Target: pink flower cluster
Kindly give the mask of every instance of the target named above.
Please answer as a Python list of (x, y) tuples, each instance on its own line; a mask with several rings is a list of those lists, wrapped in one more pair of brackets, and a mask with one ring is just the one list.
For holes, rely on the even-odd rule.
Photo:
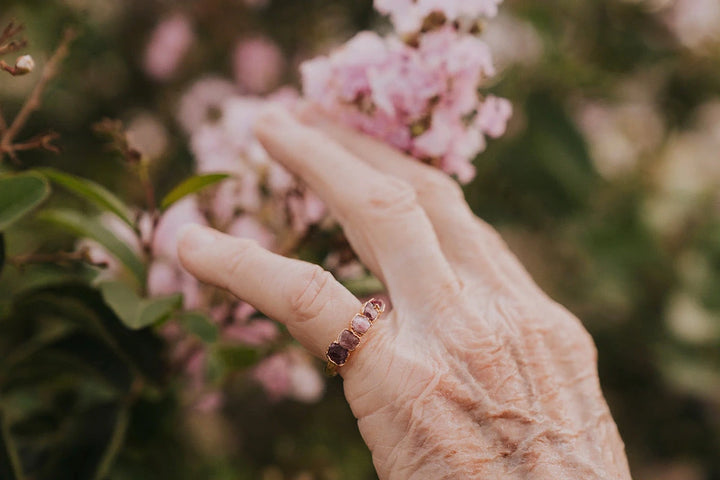
[[(228, 173), (231, 177), (202, 194), (182, 200), (169, 209), (160, 219), (152, 240), (152, 260), (148, 280), (148, 290), (151, 295), (162, 295), (179, 291), (183, 293), (186, 309), (209, 311), (220, 331), (223, 342), (260, 347), (278, 340), (279, 332), (274, 323), (262, 317), (249, 305), (205, 287), (184, 271), (178, 260), (176, 251), (178, 231), (188, 223), (208, 225), (233, 236), (252, 239), (268, 250), (285, 249), (304, 236), (310, 227), (325, 218), (325, 205), (282, 167), (271, 159), (251, 132), (256, 116), (267, 102), (277, 102), (292, 108), (298, 97), (292, 89), (283, 89), (265, 98), (240, 95), (234, 84), (222, 79), (210, 77), (199, 80), (185, 94), (180, 103), (178, 119), (188, 135), (191, 150), (195, 158), (197, 173)], [(287, 351), (265, 359), (256, 368), (252, 377), (261, 382), (271, 399), (292, 398), (302, 401), (314, 401), (323, 393), (324, 386), (317, 368), (313, 367), (307, 354)], [(169, 324), (164, 332), (174, 352), (176, 362), (182, 362), (193, 387), (199, 391), (204, 385), (205, 365), (208, 359), (203, 347), (174, 324)]]
[[(292, 110), (299, 94), (288, 87), (264, 97), (256, 96), (274, 90), (287, 67), (280, 48), (265, 36), (240, 39), (230, 57), (236, 82), (214, 77), (201, 78), (188, 89), (179, 103), (178, 121), (187, 134), (198, 173), (227, 173), (232, 176), (218, 185), (175, 204), (154, 224), (147, 213), (143, 215), (142, 238), (130, 243), (149, 262), (148, 293), (154, 297), (182, 291), (185, 309), (207, 311), (220, 332), (222, 342), (258, 347), (278, 342), (280, 333), (275, 324), (233, 297), (205, 287), (181, 268), (176, 252), (178, 231), (187, 223), (207, 225), (237, 237), (251, 238), (267, 249), (287, 254), (310, 229), (325, 220), (326, 208), (320, 200), (284, 168), (271, 160), (251, 130), (259, 111), (269, 102), (278, 102)], [(489, 47), (474, 33), (478, 18), (494, 16), (499, 0), (375, 0), (376, 9), (389, 15), (398, 33), (385, 37), (364, 31), (330, 55), (305, 62), (301, 67), (305, 97), (322, 105), (329, 114), (467, 182), (476, 174), (471, 160), (486, 146), (486, 137), (502, 136), (512, 110), (509, 101), (479, 92), (495, 73)], [(307, 355), (291, 347), (264, 359), (251, 373), (273, 399), (288, 397), (311, 402), (323, 393), (323, 383)], [(211, 351), (176, 323), (170, 321), (161, 329), (171, 347), (173, 361), (184, 370), (199, 409), (217, 408), (220, 398), (208, 384), (207, 370)], [(189, 22), (178, 15), (160, 23), (146, 52), (146, 71), (157, 80), (171, 78), (193, 38)], [(363, 268), (343, 251), (329, 254), (326, 265), (343, 278), (365, 274)], [(246, 0), (247, 5), (260, 5), (264, 2)]]
[[(252, 133), (255, 117), (267, 101), (278, 102), (290, 107), (297, 101), (297, 93), (289, 89), (281, 90), (266, 98), (241, 96), (234, 84), (220, 78), (204, 78), (193, 84), (181, 99), (178, 119), (188, 135), (191, 150), (196, 160), (197, 173), (227, 173), (231, 176), (218, 185), (177, 202), (154, 222), (149, 213), (139, 212), (138, 234), (114, 216), (106, 215), (100, 221), (148, 263), (147, 292), (152, 298), (182, 292), (185, 310), (206, 311), (218, 330), (222, 344), (260, 348), (281, 346), (285, 343), (275, 323), (263, 317), (248, 304), (202, 284), (182, 268), (177, 255), (177, 243), (180, 230), (187, 224), (207, 225), (237, 237), (253, 239), (268, 250), (292, 249), (306, 234), (310, 227), (325, 218), (325, 205), (293, 176), (277, 163), (273, 162)], [(307, 354), (290, 347), (260, 362), (249, 375), (261, 384), (271, 399), (292, 398), (301, 401), (316, 401), (325, 389), (317, 366)], [(175, 322), (165, 323), (161, 331), (169, 344), (172, 362), (185, 374), (187, 395), (196, 408), (207, 409), (219, 407), (222, 398), (209, 381), (208, 368), (211, 357), (209, 348)], [(81, 240), (79, 247), (86, 249), (93, 262), (107, 264), (100, 281), (130, 278), (119, 262), (101, 246), (91, 240)]]
[(253, 134), (252, 129), (256, 117), (267, 102), (275, 102), (291, 108), (297, 100), (297, 95), (293, 89), (282, 89), (265, 98), (240, 96), (231, 83), (215, 78), (208, 78), (199, 81), (187, 92), (181, 103), (179, 119), (190, 137), (190, 146), (196, 160), (198, 173), (229, 172), (234, 177), (220, 185), (204, 210), (210, 224), (219, 229), (237, 236), (251, 236), (266, 248), (273, 249), (277, 238), (303, 234), (309, 227), (324, 218), (326, 209), (318, 198), (277, 163), (272, 161)]
[[(512, 111), (509, 101), (490, 95), (481, 96), (478, 91), (495, 72), (489, 47), (477, 36), (463, 32), (451, 24), (446, 23), (420, 34), (409, 43), (396, 36), (383, 37), (371, 32), (362, 32), (330, 55), (305, 62), (301, 67), (305, 96), (323, 106), (327, 112), (345, 123), (383, 140), (421, 160), (435, 165), (464, 182), (470, 181), (476, 173), (471, 160), (486, 147), (485, 138), (502, 136)], [(420, 9), (423, 15), (442, 4), (442, 11), (450, 18), (472, 12), (489, 13), (496, 2), (474, 1), (460, 2), (408, 2), (377, 2), (377, 7), (397, 16)]]
[[(223, 184), (214, 191), (204, 196), (186, 198), (173, 206), (162, 216), (151, 238), (151, 262), (147, 282), (150, 296), (159, 296), (182, 292), (185, 309), (209, 312), (212, 322), (218, 327), (222, 344), (261, 348), (276, 343), (280, 338), (280, 333), (275, 323), (265, 318), (251, 306), (229, 295), (203, 285), (180, 266), (176, 251), (179, 229), (190, 223), (215, 226), (234, 236), (253, 239), (267, 248), (273, 248), (276, 236), (269, 226), (264, 225), (258, 213), (229, 213), (227, 203), (231, 205), (236, 200), (233, 195), (226, 196)], [(292, 349), (263, 360), (253, 369), (252, 376), (264, 387), (270, 399), (292, 398), (301, 401), (316, 401), (324, 392), (324, 385), (317, 367), (308, 354)], [(168, 322), (161, 331), (170, 345), (172, 361), (185, 372), (189, 393), (196, 408), (205, 409), (218, 405), (216, 390), (209, 384), (207, 375), (210, 358), (208, 348), (174, 322)], [(242, 190), (243, 183), (232, 178), (224, 184)], [(224, 227), (214, 221), (218, 213), (231, 215), (224, 220)], [(269, 203), (280, 201), (274, 197)]]

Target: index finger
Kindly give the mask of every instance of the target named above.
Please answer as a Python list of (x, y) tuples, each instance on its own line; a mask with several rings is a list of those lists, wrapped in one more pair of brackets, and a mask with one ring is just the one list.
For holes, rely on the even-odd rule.
[(405, 299), (436, 298), (438, 290), (447, 293), (460, 291), (460, 283), (441, 251), (436, 234), (425, 212), (417, 203), (414, 189), (405, 182), (384, 174), (362, 161), (318, 130), (300, 123), (286, 110), (274, 105), (262, 114), (256, 125), (256, 134), (270, 155), (305, 181), (326, 204), (339, 220), (351, 244), (365, 264), (385, 282), (393, 298), (393, 303), (397, 305)]

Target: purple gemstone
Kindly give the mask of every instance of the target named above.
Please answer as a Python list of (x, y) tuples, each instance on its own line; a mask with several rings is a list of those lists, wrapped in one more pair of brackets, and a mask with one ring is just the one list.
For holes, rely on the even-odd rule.
[(328, 359), (335, 364), (339, 366), (344, 365), (347, 359), (349, 353), (347, 349), (338, 343), (334, 341), (328, 348), (327, 355)]
[(354, 332), (360, 336), (367, 332), (371, 325), (370, 320), (366, 316), (357, 314), (353, 319), (351, 323), (351, 326)]
[(339, 337), (338, 343), (343, 347), (350, 351), (352, 351), (356, 348), (360, 341), (360, 339), (353, 333), (347, 329), (342, 331)]
[(378, 312), (372, 303), (368, 302), (367, 302), (364, 307), (363, 311), (363, 315), (367, 317), (369, 320), (374, 321), (378, 316)]
[(374, 298), (369, 301), (370, 305), (371, 303), (380, 313), (384, 312), (385, 308), (385, 303), (380, 299), (376, 299)]

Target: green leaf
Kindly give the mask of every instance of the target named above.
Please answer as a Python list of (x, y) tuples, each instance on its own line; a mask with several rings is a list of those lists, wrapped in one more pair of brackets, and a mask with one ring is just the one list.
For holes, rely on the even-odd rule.
[(219, 331), (217, 326), (204, 314), (200, 312), (181, 312), (178, 317), (178, 320), (185, 330), (194, 335), (204, 342), (208, 343), (212, 343), (216, 342), (219, 336)]
[(183, 294), (177, 293), (168, 296), (142, 300), (138, 307), (138, 325), (134, 328), (138, 329), (159, 323), (167, 319), (176, 311), (182, 307)]
[(36, 174), (26, 173), (27, 174), (7, 175), (0, 176), (0, 231), (7, 229), (10, 225), (32, 211), (46, 199), (50, 192), (50, 188), (46, 180), (42, 177)]
[[(47, 319), (69, 324), (100, 339), (114, 355), (106, 351), (105, 355), (110, 359), (116, 355), (133, 368), (127, 372), (114, 371), (108, 378), (115, 385), (122, 385), (123, 379), (130, 376), (133, 371), (141, 374), (150, 385), (160, 386), (166, 380), (166, 372), (161, 352), (161, 342), (153, 333), (146, 330), (134, 331), (127, 328), (104, 299), (100, 291), (83, 283), (70, 283), (66, 281), (62, 283), (30, 290), (16, 297), (11, 308), (9, 317), (1, 322), (0, 326), (10, 323), (20, 328), (35, 331), (47, 329)], [(0, 338), (6, 339), (0, 333)]]
[(61, 186), (92, 203), (102, 210), (111, 212), (132, 228), (135, 228), (132, 211), (124, 202), (113, 193), (98, 183), (53, 169), (48, 168), (36, 170), (42, 174), (53, 182)]
[(112, 435), (110, 438), (93, 477), (94, 480), (104, 480), (109, 474), (111, 469), (124, 445), (127, 432), (130, 421), (130, 409), (131, 405), (128, 403), (121, 405), (117, 412)]
[(194, 176), (185, 180), (178, 185), (162, 199), (161, 206), (161, 210), (166, 210), (172, 205), (186, 196), (197, 192), (209, 186), (226, 179), (231, 176), (228, 174), (217, 174), (207, 174)]
[(129, 286), (121, 282), (108, 282), (100, 285), (100, 290), (105, 301), (118, 316), (125, 326), (131, 329), (136, 330), (157, 324), (168, 318), (182, 306), (182, 295), (178, 294), (148, 299), (143, 299)]
[(0, 410), (0, 478), (10, 480), (23, 480), (24, 476), (20, 459), (4, 414)]
[(99, 285), (102, 296), (105, 301), (118, 316), (123, 323), (127, 326), (134, 325), (137, 309), (141, 301), (141, 297), (131, 288), (127, 285), (121, 282), (108, 282)]
[(259, 361), (260, 355), (258, 350), (247, 347), (230, 345), (218, 345), (212, 352), (212, 357), (217, 360), (222, 368), (225, 372), (243, 369), (253, 366)]
[(145, 274), (145, 267), (142, 261), (132, 248), (119, 239), (96, 219), (88, 217), (79, 212), (65, 209), (47, 210), (38, 215), (40, 219), (57, 225), (71, 232), (79, 237), (86, 237), (95, 240), (127, 267), (138, 280), (140, 284), (144, 284)]

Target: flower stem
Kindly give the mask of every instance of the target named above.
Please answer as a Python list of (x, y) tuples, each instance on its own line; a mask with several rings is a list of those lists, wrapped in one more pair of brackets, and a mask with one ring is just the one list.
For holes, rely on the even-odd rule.
[(31, 114), (40, 107), (43, 93), (51, 80), (57, 75), (60, 63), (65, 59), (69, 52), (69, 45), (76, 36), (76, 32), (73, 29), (69, 28), (65, 30), (62, 40), (59, 45), (43, 69), (41, 77), (29, 96), (10, 125), (2, 129), (2, 134), (0, 137), (0, 159), (6, 153), (12, 158), (15, 156), (13, 142), (28, 120)]

